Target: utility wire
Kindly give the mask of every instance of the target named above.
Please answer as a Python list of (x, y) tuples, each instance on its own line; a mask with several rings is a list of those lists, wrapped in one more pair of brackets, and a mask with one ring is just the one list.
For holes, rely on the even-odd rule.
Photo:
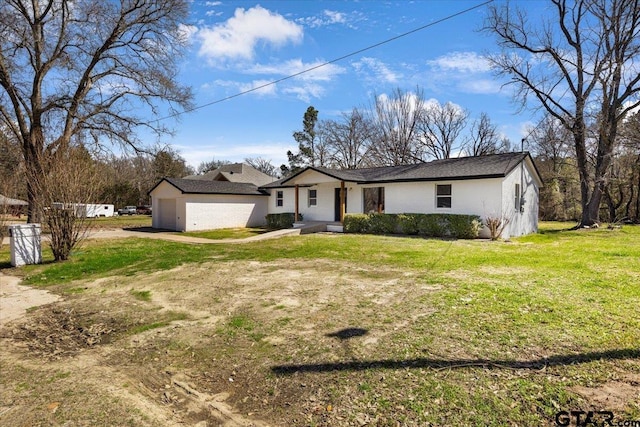
[(185, 114), (202, 109), (206, 107), (227, 101), (234, 98), (242, 96), (299, 76), (359, 54), (415, 33), (436, 25), (492, 3), (495, 0), (488, 0), (466, 9), (447, 16), (430, 23), (374, 44), (325, 62), (303, 70), (243, 91), (179, 112), (154, 120), (158, 122)]

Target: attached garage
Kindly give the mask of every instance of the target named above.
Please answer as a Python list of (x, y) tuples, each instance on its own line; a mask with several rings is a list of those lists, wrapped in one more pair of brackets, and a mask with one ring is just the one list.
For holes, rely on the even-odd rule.
[(251, 227), (265, 225), (266, 219), (269, 193), (258, 189), (256, 185), (248, 183), (170, 178), (165, 178), (150, 191), (152, 202), (152, 227), (180, 231), (190, 231), (240, 227)]

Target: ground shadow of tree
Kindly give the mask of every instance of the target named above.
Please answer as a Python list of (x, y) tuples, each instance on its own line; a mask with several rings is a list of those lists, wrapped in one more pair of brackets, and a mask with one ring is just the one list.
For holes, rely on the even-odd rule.
[(420, 358), (400, 360), (394, 359), (363, 361), (355, 361), (309, 364), (277, 365), (272, 367), (271, 371), (277, 375), (289, 375), (298, 372), (305, 372), (318, 373), (338, 371), (362, 371), (372, 369), (407, 369), (418, 368), (447, 369), (459, 369), (473, 367), (488, 369), (514, 369), (537, 370), (549, 367), (587, 363), (598, 360), (611, 360), (640, 359), (640, 349), (622, 349), (597, 352), (592, 352), (577, 354), (558, 355), (527, 361), (480, 359), (440, 359)]

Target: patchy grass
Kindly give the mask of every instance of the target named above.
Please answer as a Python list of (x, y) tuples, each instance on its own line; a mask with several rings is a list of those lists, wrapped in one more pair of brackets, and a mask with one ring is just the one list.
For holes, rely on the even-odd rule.
[[(27, 283), (43, 286), (68, 298), (55, 325), (80, 324), (67, 332), (83, 344), (105, 330), (103, 365), (116, 371), (120, 384), (144, 384), (145, 396), (152, 396), (159, 408), (169, 408), (176, 417), (191, 411), (195, 402), (171, 398), (171, 375), (182, 373), (200, 393), (225, 393), (236, 412), (276, 425), (551, 425), (558, 410), (612, 410), (617, 420), (640, 420), (640, 288), (640, 227), (568, 231), (568, 224), (542, 224), (539, 234), (503, 242), (318, 234), (236, 245), (190, 245), (154, 240), (92, 241), (67, 263), (24, 267)], [(47, 375), (30, 373), (20, 360), (5, 381), (3, 401), (25, 401), (24, 413), (61, 393), (91, 389), (87, 378), (74, 374), (75, 359), (65, 359)], [(96, 415), (84, 418), (72, 399), (57, 422), (101, 419)], [(122, 413), (134, 414), (142, 406), (149, 419), (134, 419), (142, 425), (161, 424), (146, 404)], [(173, 418), (173, 423), (213, 422), (203, 410), (190, 418)], [(43, 327), (42, 346), (56, 328)], [(116, 401), (107, 401), (103, 412), (113, 414)], [(45, 308), (31, 312), (33, 325)], [(59, 386), (56, 391), (44, 383), (52, 378)], [(0, 423), (14, 420), (0, 415)]]
[(180, 235), (218, 240), (227, 239), (238, 239), (250, 237), (265, 233), (270, 230), (263, 228), (229, 228), (227, 229), (220, 229), (204, 231), (185, 232), (177, 233)]
[(130, 292), (135, 298), (141, 301), (151, 301), (151, 291), (147, 290), (141, 291), (137, 291), (132, 289)]

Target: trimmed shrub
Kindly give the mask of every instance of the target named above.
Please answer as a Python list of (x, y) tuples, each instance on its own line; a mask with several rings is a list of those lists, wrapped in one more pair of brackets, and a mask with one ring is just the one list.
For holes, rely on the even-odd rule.
[(398, 214), (397, 217), (397, 223), (400, 234), (411, 235), (418, 235), (418, 214)]
[(445, 237), (449, 235), (448, 232), (447, 222), (445, 218), (446, 214), (420, 214), (418, 217), (418, 234), (429, 237)]
[(383, 214), (374, 213), (370, 214), (349, 214), (345, 216), (344, 232), (351, 233), (392, 234), (397, 232), (408, 235), (414, 235), (418, 234), (427, 237), (452, 237), (462, 239), (476, 239), (482, 226), (481, 217), (474, 215), (442, 214)]
[[(286, 212), (288, 213), (267, 214), (266, 218), (267, 224), (267, 228), (275, 230), (289, 228), (293, 227), (295, 213)], [(298, 213), (299, 220), (303, 220), (303, 215)]]
[(396, 232), (397, 224), (397, 215), (393, 214), (372, 213), (368, 215), (368, 223), (367, 232), (374, 234), (392, 234)]
[(347, 214), (344, 218), (344, 222), (343, 227), (345, 233), (364, 233), (368, 232), (369, 215), (365, 214)]
[(482, 227), (482, 222), (480, 217), (475, 215), (447, 215), (449, 223), (449, 230), (452, 237), (463, 239), (470, 239), (477, 238)]

